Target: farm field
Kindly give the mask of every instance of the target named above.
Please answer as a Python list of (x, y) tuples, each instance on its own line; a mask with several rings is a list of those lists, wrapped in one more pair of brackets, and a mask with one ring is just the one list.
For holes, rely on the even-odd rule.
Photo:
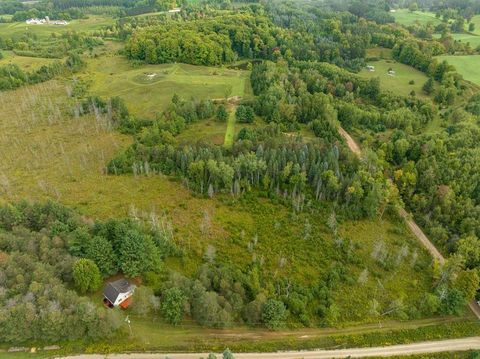
[(437, 25), (441, 23), (441, 20), (435, 17), (435, 13), (426, 11), (424, 12), (420, 11), (416, 11), (412, 12), (407, 9), (399, 9), (390, 14), (395, 18), (396, 22), (406, 26), (412, 25), (418, 22), (419, 24), (423, 25), (428, 23), (432, 23), (433, 25)]
[(108, 56), (90, 60), (85, 78), (91, 79), (91, 94), (110, 97), (119, 96), (125, 100), (130, 111), (135, 115), (152, 118), (166, 107), (175, 93), (186, 99), (195, 98), (202, 99), (221, 98), (233, 96), (243, 96), (250, 91), (247, 71), (179, 64), (143, 65), (139, 67), (132, 66), (127, 59), (119, 56)]
[[(376, 67), (374, 72), (364, 69), (358, 74), (365, 78), (372, 78), (379, 77), (381, 86), (385, 90), (392, 91), (398, 94), (408, 96), (412, 90), (415, 91), (416, 95), (421, 98), (429, 97), (423, 93), (422, 88), (423, 85), (428, 79), (426, 75), (410, 66), (399, 63), (392, 60), (379, 60), (381, 61), (369, 62), (368, 64)], [(395, 71), (395, 75), (389, 75), (387, 71), (391, 68)], [(412, 80), (416, 82), (412, 85), (408, 84)]]
[[(76, 118), (71, 115), (64, 83), (50, 82), (1, 94), (0, 100), (5, 116), (1, 124), (0, 146), (4, 149), (0, 165), (0, 189), (4, 201), (54, 199), (94, 218), (132, 216), (142, 219), (159, 216), (172, 224), (177, 245), (187, 253), (181, 260), (169, 259), (165, 265), (186, 274), (195, 273), (208, 247), (214, 247), (218, 263), (232, 263), (242, 269), (252, 263), (252, 252), (247, 249), (254, 236), (258, 241), (254, 255), (263, 258), (263, 270), (270, 276), (286, 276), (306, 287), (318, 279), (337, 255), (338, 249), (325, 223), (331, 209), (319, 205), (318, 210), (294, 214), (288, 208), (252, 193), (237, 200), (228, 195), (220, 195), (211, 199), (196, 196), (177, 181), (161, 176), (104, 176), (104, 165), (116, 152), (130, 143), (131, 139), (114, 132), (104, 119), (91, 116)], [(433, 275), (430, 256), (421, 248), (402, 223), (379, 219), (342, 222), (339, 229), (342, 236), (351, 240), (359, 264), (348, 264), (348, 273), (352, 280), (341, 284), (333, 294), (340, 311), (339, 322), (345, 324), (363, 323), (378, 319), (371, 316), (371, 301), (374, 297), (380, 308), (388, 308), (391, 302), (399, 298), (410, 308), (430, 287)], [(408, 253), (391, 271), (382, 267), (371, 254), (379, 240), (392, 256)], [(308, 226), (309, 238), (303, 234)], [(288, 266), (279, 266), (283, 262), (287, 262)]]
[(51, 59), (36, 57), (28, 57), (15, 55), (12, 51), (2, 51), (3, 58), (0, 61), (0, 66), (9, 64), (13, 64), (17, 65), (22, 69), (26, 71), (34, 70), (44, 65), (48, 65), (55, 61), (62, 61), (58, 59)]
[(80, 32), (88, 32), (98, 30), (103, 28), (106, 26), (114, 24), (115, 20), (110, 17), (94, 15), (91, 15), (86, 19), (71, 20), (68, 25), (64, 26), (56, 25), (28, 25), (24, 22), (6, 23), (0, 23), (0, 34), (4, 37), (10, 37), (17, 38), (27, 33), (34, 34), (40, 39), (50, 37), (52, 33), (58, 35), (64, 33), (73, 31)]
[(449, 64), (454, 65), (456, 69), (465, 79), (474, 83), (480, 86), (480, 55), (469, 55), (465, 56), (441, 56), (437, 58), (440, 60), (446, 60)]

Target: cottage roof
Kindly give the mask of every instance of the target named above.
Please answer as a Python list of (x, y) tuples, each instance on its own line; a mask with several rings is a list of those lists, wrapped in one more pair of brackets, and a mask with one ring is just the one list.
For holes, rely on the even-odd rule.
[(112, 282), (110, 282), (105, 286), (103, 294), (111, 303), (115, 303), (116, 300), (120, 294), (129, 292), (130, 291), (135, 287), (129, 283), (126, 279), (123, 278)]

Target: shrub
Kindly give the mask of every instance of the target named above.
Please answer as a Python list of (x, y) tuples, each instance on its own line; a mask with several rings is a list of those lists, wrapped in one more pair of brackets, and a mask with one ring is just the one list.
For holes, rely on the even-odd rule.
[(262, 321), (267, 328), (275, 330), (280, 328), (284, 326), (287, 315), (287, 311), (283, 302), (274, 299), (270, 299), (263, 305), (262, 314)]
[(186, 297), (182, 291), (178, 288), (174, 287), (165, 290), (162, 296), (162, 300), (160, 309), (163, 317), (169, 323), (175, 325), (179, 324), (183, 318), (184, 314), (184, 309), (186, 301)]
[(75, 262), (73, 266), (73, 277), (75, 285), (78, 291), (83, 294), (89, 292), (93, 292), (97, 290), (100, 286), (102, 282), (101, 277), (100, 271), (97, 266), (92, 260), (83, 258)]
[(254, 112), (252, 107), (243, 105), (241, 105), (237, 107), (235, 114), (235, 115), (238, 122), (247, 123), (253, 123), (254, 117)]
[(229, 114), (228, 116), (228, 112), (226, 108), (222, 103), (219, 107), (218, 105), (216, 116), (217, 120), (224, 122), (227, 121)]

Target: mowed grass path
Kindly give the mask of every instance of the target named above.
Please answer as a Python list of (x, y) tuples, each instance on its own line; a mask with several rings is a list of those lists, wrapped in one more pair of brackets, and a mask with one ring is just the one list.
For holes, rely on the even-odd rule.
[(456, 69), (465, 79), (474, 83), (480, 86), (480, 55), (476, 55), (456, 56), (450, 55), (452, 56), (441, 56), (437, 58), (440, 60), (446, 60), (449, 64), (454, 65)]
[(50, 37), (52, 33), (59, 35), (64, 33), (73, 31), (80, 32), (88, 32), (101, 29), (109, 25), (113, 25), (116, 21), (112, 18), (103, 16), (91, 15), (86, 19), (71, 20), (68, 25), (63, 26), (59, 25), (28, 25), (24, 22), (4, 23), (0, 23), (0, 36), (17, 38), (27, 33), (36, 35), (40, 39), (42, 39)]
[(413, 25), (418, 22), (419, 24), (424, 25), (430, 22), (434, 25), (437, 25), (441, 23), (441, 20), (435, 17), (435, 13), (431, 12), (427, 12), (417, 11), (412, 12), (407, 9), (399, 9), (394, 12), (390, 14), (395, 18), (395, 21), (405, 26)]
[[(408, 96), (413, 89), (419, 98), (426, 98), (427, 96), (423, 93), (422, 88), (423, 84), (427, 81), (428, 77), (423, 73), (409, 66), (390, 60), (379, 60), (381, 61), (369, 62), (368, 65), (375, 66), (375, 71), (371, 72), (364, 68), (359, 74), (360, 76), (366, 78), (372, 78), (379, 77), (382, 89), (396, 93), (401, 95)], [(391, 68), (395, 71), (395, 75), (388, 75), (388, 69)], [(416, 82), (412, 85), (408, 84), (412, 80)]]
[(118, 56), (111, 56), (90, 60), (85, 78), (92, 81), (91, 93), (107, 97), (118, 96), (124, 99), (132, 113), (136, 115), (151, 118), (167, 107), (175, 93), (185, 99), (195, 98), (200, 99), (223, 98), (227, 92), (229, 96), (244, 96), (249, 86), (249, 71), (181, 64), (144, 65), (136, 68), (125, 58)]
[(236, 118), (235, 116), (236, 106), (233, 106), (229, 108), (229, 116), (227, 120), (227, 126), (225, 134), (224, 142), (224, 146), (227, 148), (231, 148), (233, 146), (235, 133), (235, 124)]

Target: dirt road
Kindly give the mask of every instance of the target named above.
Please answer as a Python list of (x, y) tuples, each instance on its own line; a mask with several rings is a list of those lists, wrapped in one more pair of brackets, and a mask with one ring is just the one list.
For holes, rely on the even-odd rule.
[[(399, 210), (400, 216), (404, 219), (408, 227), (411, 231), (422, 244), (435, 259), (441, 264), (445, 263), (445, 259), (442, 255), (434, 245), (428, 238), (421, 229), (416, 223), (409, 215), (404, 208)], [(357, 155), (361, 157), (361, 149), (355, 141), (344, 129), (340, 127), (339, 132), (346, 142), (351, 151)], [(480, 319), (480, 307), (475, 301), (469, 302), (469, 307), (476, 316)]]
[(345, 139), (350, 150), (355, 154), (359, 156), (361, 155), (361, 150), (360, 148), (353, 138), (341, 127), (340, 126), (339, 131), (340, 135)]
[[(407, 355), (415, 354), (463, 351), (480, 349), (480, 337), (467, 338), (439, 341), (425, 342), (381, 347), (328, 350), (300, 351), (265, 353), (243, 353), (235, 354), (235, 359), (313, 359), (344, 358), (348, 357), (355, 358), (382, 356)], [(64, 357), (64, 359), (101, 359), (105, 358), (112, 359), (163, 359), (167, 358), (174, 359), (193, 359), (206, 358), (209, 353), (186, 353), (182, 354), (154, 353), (149, 354), (145, 353), (134, 353), (136, 354), (83, 355)]]

